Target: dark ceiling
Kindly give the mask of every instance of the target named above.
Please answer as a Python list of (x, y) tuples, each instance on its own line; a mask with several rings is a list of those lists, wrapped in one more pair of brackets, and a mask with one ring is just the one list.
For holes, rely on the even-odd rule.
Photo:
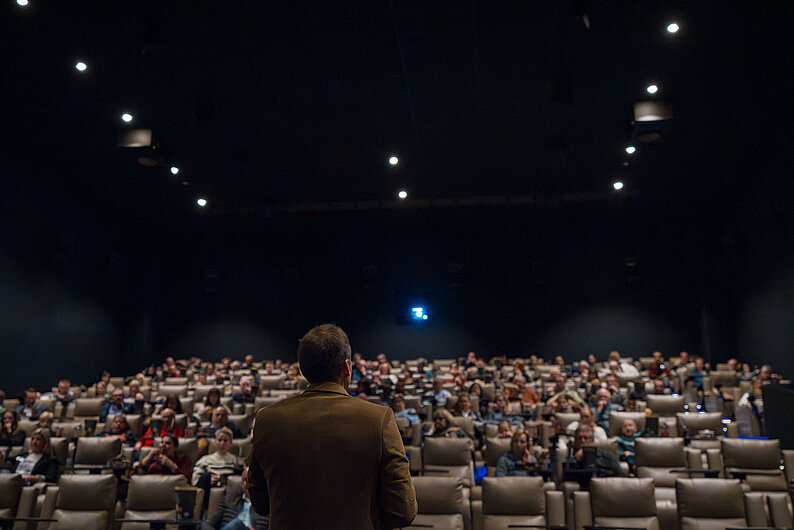
[[(192, 203), (200, 195), (206, 196), (213, 212), (260, 213), (302, 204), (359, 201), (394, 201), (397, 190), (407, 188), (412, 200), (567, 193), (606, 194), (617, 177), (626, 181), (625, 193), (660, 193), (660, 200), (713, 197), (732, 201), (745, 192), (748, 181), (781, 172), (789, 179), (791, 64), (791, 4), (784, 2), (616, 2), (560, 1), (552, 2), (376, 1), (360, 2), (38, 2), (22, 8), (9, 0), (3, 6), (4, 105), (3, 136), (9, 164), (31, 169), (43, 188), (61, 189), (68, 177), (70, 193), (109, 203), (130, 200)], [(663, 140), (628, 157), (622, 150), (632, 142), (631, 105), (640, 99), (658, 99), (673, 104), (675, 119), (663, 125)], [(138, 167), (135, 154), (115, 147), (120, 131), (132, 126), (154, 130), (158, 168)], [(675, 19), (683, 29), (670, 36), (664, 28)], [(652, 98), (643, 89), (653, 81), (662, 89)], [(402, 159), (397, 169), (385, 163), (392, 152)], [(123, 111), (136, 116), (131, 126), (119, 122)], [(77, 59), (89, 64), (84, 74), (73, 69)], [(177, 178), (169, 174), (171, 163), (182, 168)]]

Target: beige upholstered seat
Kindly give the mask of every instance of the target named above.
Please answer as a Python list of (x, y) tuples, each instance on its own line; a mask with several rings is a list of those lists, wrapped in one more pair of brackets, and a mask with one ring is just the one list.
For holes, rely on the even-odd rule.
[(682, 437), (685, 433), (690, 436), (694, 436), (704, 430), (709, 430), (714, 432), (715, 436), (722, 436), (724, 432), (721, 413), (713, 412), (715, 413), (680, 413), (676, 414), (679, 433)]
[(93, 420), (98, 421), (103, 406), (105, 402), (105, 397), (93, 397), (91, 398), (78, 398), (73, 401), (73, 408), (72, 412), (69, 416), (78, 421)]
[(656, 515), (653, 480), (649, 478), (633, 478), (613, 477), (611, 478), (594, 478), (590, 483), (590, 488), (588, 492), (577, 491), (573, 493), (575, 514), (575, 529), (580, 530), (589, 525), (612, 527), (623, 527), (644, 528), (650, 530), (660, 530), (659, 521)]
[[(154, 519), (174, 519), (175, 507), (177, 501), (177, 494), (174, 488), (178, 486), (187, 486), (187, 479), (182, 475), (134, 475), (130, 481), (123, 519), (137, 519), (141, 520)], [(149, 528), (148, 524), (123, 523), (121, 530), (144, 530)]]
[(637, 467), (637, 478), (652, 478), (655, 488), (655, 497), (659, 500), (668, 500), (675, 501), (675, 482), (677, 477), (681, 476), (669, 471), (679, 468), (686, 468), (686, 458), (683, 438), (654, 438), (640, 437), (635, 441), (635, 459)]
[(511, 438), (500, 438), (494, 437), (486, 439), (485, 455), (484, 455), (487, 468), (487, 475), (491, 477), (495, 475), (496, 468), (499, 458), (504, 454), (511, 451)]
[[(722, 445), (722, 452), (726, 478), (739, 478), (747, 484), (752, 491), (787, 491), (787, 482), (784, 473), (779, 467), (782, 457), (778, 440), (752, 440), (723, 438), (721, 441)], [(734, 473), (742, 474), (734, 477)]]
[(106, 437), (83, 437), (78, 440), (74, 460), (75, 467), (82, 466), (106, 466), (109, 460), (120, 456), (122, 447), (121, 439)]
[(467, 500), (464, 495), (462, 482), (458, 478), (433, 476), (435, 477), (416, 477), (412, 479), (416, 492), (418, 512), (412, 526), (406, 528), (432, 528), (438, 530), (465, 530), (464, 517), (469, 519), (469, 510), (467, 506)]
[(621, 431), (620, 431), (624, 420), (631, 419), (636, 423), (638, 431), (642, 431), (645, 427), (646, 421), (646, 417), (644, 412), (625, 411), (614, 411), (609, 414), (609, 436), (619, 436)]
[(423, 471), (425, 475), (452, 477), (461, 479), (463, 486), (469, 488), (474, 485), (472, 445), (468, 438), (449, 438), (439, 437), (437, 438), (425, 438), (422, 453)]
[(0, 474), (0, 517), (12, 518), (17, 516), (17, 511), (24, 483), (21, 476), (17, 474)]
[(166, 396), (173, 395), (179, 397), (187, 395), (188, 388), (186, 384), (162, 384), (157, 388), (157, 393), (158, 397), (166, 398)]
[(561, 412), (559, 413), (555, 413), (554, 415), (560, 423), (560, 428), (567, 429), (569, 424), (573, 423), (574, 421), (578, 422), (580, 419), (580, 414), (577, 412), (565, 413)]
[(676, 482), (676, 496), (681, 530), (715, 530), (729, 527), (766, 526), (767, 522), (762, 497), (756, 493), (755, 496), (745, 495), (738, 479), (722, 479), (700, 478), (685, 479), (679, 478)]
[(675, 417), (676, 414), (685, 412), (686, 398), (682, 395), (659, 395), (651, 394), (646, 396), (647, 407), (651, 409), (655, 415), (666, 417)]
[(112, 515), (117, 493), (117, 482), (114, 475), (107, 474), (103, 475), (65, 475), (61, 477), (58, 486), (48, 488), (42, 512), (42, 517), (57, 519), (49, 526), (50, 530), (99, 529), (109, 528), (113, 519)]
[(491, 530), (520, 527), (526, 525), (563, 525), (565, 521), (565, 511), (563, 493), (556, 491), (548, 491), (541, 477), (488, 477), (483, 480), (482, 502), (472, 501), (474, 514), (475, 530)]

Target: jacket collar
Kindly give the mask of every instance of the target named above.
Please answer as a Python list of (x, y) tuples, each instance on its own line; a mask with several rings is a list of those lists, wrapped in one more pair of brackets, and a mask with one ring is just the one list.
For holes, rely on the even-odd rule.
[(321, 383), (313, 383), (308, 386), (305, 392), (323, 392), (340, 394), (345, 396), (349, 396), (349, 395), (345, 388), (335, 382), (323, 382)]

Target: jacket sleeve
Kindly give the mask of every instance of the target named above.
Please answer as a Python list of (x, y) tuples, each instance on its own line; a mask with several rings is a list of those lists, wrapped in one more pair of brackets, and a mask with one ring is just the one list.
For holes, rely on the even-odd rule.
[(269, 500), (269, 491), (267, 485), (266, 479), (256, 459), (255, 453), (252, 451), (248, 464), (249, 468), (247, 478), (249, 496), (253, 507), (257, 514), (262, 515), (269, 515), (270, 511)]
[(503, 454), (498, 460), (495, 473), (495, 477), (502, 477), (509, 476), (509, 472), (507, 463), (506, 459)]
[(381, 516), (381, 524), (383, 528), (392, 528), (409, 526), (416, 516), (417, 506), (415, 491), (410, 476), (409, 462), (406, 456), (402, 440), (391, 409), (387, 407), (382, 424), (382, 446), (379, 475), (379, 485)]

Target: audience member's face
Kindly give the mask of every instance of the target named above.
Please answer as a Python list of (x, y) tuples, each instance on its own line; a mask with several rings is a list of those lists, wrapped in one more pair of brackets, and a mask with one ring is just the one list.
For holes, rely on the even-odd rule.
[(240, 389), (242, 393), (247, 395), (251, 393), (252, 389), (252, 385), (250, 380), (245, 379), (241, 379), (240, 384)]
[(513, 433), (511, 428), (508, 422), (504, 421), (499, 424), (497, 434), (498, 438), (507, 438), (512, 437)]
[(589, 354), (587, 358), (588, 363), (592, 364), (591, 365), (596, 363), (597, 362), (595, 357), (593, 354)]
[(33, 453), (39, 454), (43, 452), (46, 446), (46, 442), (43, 435), (37, 433), (32, 436), (31, 441), (31, 448)]
[(512, 440), (511, 446), (513, 454), (520, 457), (523, 455), (528, 446), (526, 433), (521, 435), (513, 441)]
[(104, 382), (101, 381), (96, 384), (96, 392), (97, 396), (103, 396), (105, 395), (107, 390), (106, 386)]
[(695, 359), (695, 366), (697, 370), (701, 371), (705, 369), (705, 364), (703, 359), (699, 357)]
[(738, 362), (737, 360), (732, 358), (728, 360), (727, 364), (730, 371), (736, 371), (737, 369)]
[(36, 397), (35, 393), (31, 392), (26, 392), (25, 397), (25, 405), (29, 407), (33, 406), (35, 403)]
[(231, 445), (231, 439), (226, 433), (216, 434), (215, 443), (218, 450), (221, 454), (225, 454), (229, 449)]
[(684, 351), (681, 351), (679, 355), (681, 362), (685, 363), (689, 362), (689, 359), (688, 352)]
[(590, 446), (594, 444), (593, 435), (591, 430), (587, 429), (579, 432), (576, 435), (576, 440), (580, 446)]
[(161, 413), (161, 416), (163, 424), (163, 428), (169, 429), (174, 423), (175, 419), (175, 411), (169, 408), (165, 408)]
[(664, 383), (662, 380), (656, 379), (658, 380), (654, 380), (654, 392), (658, 394), (663, 394), (664, 392), (664, 387), (665, 389)]
[(610, 400), (610, 396), (609, 392), (604, 389), (600, 389), (597, 393), (597, 402), (598, 406), (602, 407), (607, 405)]
[(220, 426), (225, 426), (227, 422), (228, 418), (228, 413), (224, 407), (220, 406), (221, 407), (217, 407), (213, 410), (212, 417), (212, 424), (217, 427)]
[(122, 390), (118, 389), (117, 389), (113, 391), (112, 396), (112, 401), (115, 406), (121, 406), (123, 401), (124, 395)]
[(58, 394), (61, 395), (65, 395), (67, 394), (69, 390), (69, 386), (68, 385), (65, 381), (62, 381), (58, 383)]
[(247, 366), (251, 366), (253, 363), (254, 359), (253, 355), (249, 355), (251, 354), (245, 356), (244, 360), (247, 365)]
[(622, 425), (621, 430), (622, 434), (627, 437), (633, 436), (637, 431), (637, 426), (633, 420), (625, 420)]
[(463, 394), (458, 398), (459, 406), (460, 410), (465, 411), (466, 411), (470, 410), (471, 404), (470, 399), (468, 395)]
[(580, 412), (580, 424), (585, 425), (592, 425), (594, 418), (593, 414), (590, 410), (586, 409), (582, 409)]
[(39, 426), (42, 427), (47, 428), (52, 426), (53, 422), (53, 417), (51, 416), (45, 416), (43, 414), (39, 421)]
[(111, 426), (112, 431), (117, 433), (126, 431), (127, 427), (126, 420), (120, 415), (116, 415), (113, 420)]
[(175, 451), (174, 443), (170, 436), (165, 436), (161, 439), (160, 446), (160, 450), (165, 454), (170, 457), (174, 455)]

